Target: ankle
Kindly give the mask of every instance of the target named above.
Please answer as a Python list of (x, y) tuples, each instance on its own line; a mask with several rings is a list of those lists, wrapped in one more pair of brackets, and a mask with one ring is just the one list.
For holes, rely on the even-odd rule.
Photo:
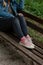
[(30, 37), (27, 33), (26, 37)]
[(24, 35), (20, 40), (20, 41), (24, 41), (26, 38)]

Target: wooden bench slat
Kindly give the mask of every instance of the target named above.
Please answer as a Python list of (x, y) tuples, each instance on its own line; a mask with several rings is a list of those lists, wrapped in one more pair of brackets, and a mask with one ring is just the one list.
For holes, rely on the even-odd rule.
[[(43, 59), (43, 52), (42, 52), (39, 50), (37, 51), (37, 48), (31, 51), (34, 52), (37, 55)], [(11, 36), (13, 39), (15, 39), (15, 41), (19, 41), (16, 35)], [(43, 51), (43, 49), (41, 47), (40, 48)], [(12, 37), (15, 36), (15, 37)], [(16, 38), (16, 39), (15, 38)], [(34, 42), (34, 41), (33, 41)], [(36, 42), (35, 42), (36, 43)], [(38, 47), (38, 46), (37, 46)]]
[(36, 51), (37, 50), (32, 50), (32, 52), (38, 56), (43, 59), (43, 55)]
[(28, 21), (26, 21), (28, 26), (37, 31), (43, 34), (43, 29), (30, 22)]
[(40, 65), (42, 65), (43, 64), (43, 60), (34, 54), (29, 50), (27, 50), (27, 49), (23, 47), (18, 44), (16, 43), (18, 42), (16, 42), (11, 38), (7, 35), (1, 32), (0, 31), (0, 35), (1, 35), (9, 42), (14, 46), (24, 53), (26, 55), (32, 59), (32, 60), (36, 62)]
[(20, 11), (24, 14), (25, 17), (31, 18), (31, 19), (36, 21), (37, 22), (41, 24), (43, 24), (43, 19), (40, 18), (31, 14), (24, 11)]
[(36, 45), (35, 50), (36, 50), (43, 55), (43, 49), (42, 49), (37, 46)]
[[(42, 44), (41, 48), (39, 45), (38, 47), (38, 44), (41, 45), (40, 43), (39, 43), (34, 39), (33, 38), (33, 43), (37, 45), (36, 46), (35, 50), (41, 54), (43, 55), (43, 47), (42, 49), (43, 44)], [(15, 35), (12, 36), (10, 36), (16, 40), (19, 41), (17, 36)], [(15, 37), (17, 38), (15, 39), (15, 38)], [(16, 36), (14, 37), (13, 36)]]
[(40, 65), (35, 62), (33, 62), (33, 65)]
[(32, 39), (35, 45), (36, 45), (43, 49), (43, 43), (36, 41), (38, 40)]

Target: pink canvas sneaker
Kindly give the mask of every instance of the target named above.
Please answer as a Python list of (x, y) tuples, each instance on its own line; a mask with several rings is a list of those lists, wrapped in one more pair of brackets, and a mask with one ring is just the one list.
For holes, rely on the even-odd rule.
[(33, 43), (31, 37), (28, 35), (27, 34), (26, 39), (33, 45), (34, 45), (34, 48), (35, 46)]
[(32, 42), (32, 40), (30, 36), (28, 35), (27, 34), (26, 39), (31, 42)]
[(31, 42), (27, 40), (25, 36), (23, 36), (20, 41), (19, 44), (27, 48), (32, 49), (34, 48), (34, 44), (31, 44)]

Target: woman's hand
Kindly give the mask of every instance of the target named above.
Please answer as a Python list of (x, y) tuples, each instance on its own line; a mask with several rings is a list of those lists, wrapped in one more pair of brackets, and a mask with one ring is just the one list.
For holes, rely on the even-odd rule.
[(17, 15), (24, 16), (22, 15), (24, 14), (20, 13)]

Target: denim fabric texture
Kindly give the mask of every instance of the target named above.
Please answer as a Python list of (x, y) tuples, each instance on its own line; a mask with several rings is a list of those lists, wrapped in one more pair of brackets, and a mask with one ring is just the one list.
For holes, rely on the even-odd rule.
[[(3, 5), (4, 0), (0, 0), (0, 17), (15, 17), (13, 15), (8, 12), (8, 3), (4, 8)], [(24, 0), (20, 0), (18, 4), (16, 1), (17, 0), (11, 0), (10, 3), (10, 5), (14, 12), (17, 13), (17, 10), (22, 10), (24, 6)], [(8, 0), (6, 0), (4, 1), (8, 2)]]
[(24, 8), (24, 0), (19, 0), (19, 2), (18, 4), (16, 0), (11, 0), (11, 7), (12, 7), (14, 11), (21, 10)]

